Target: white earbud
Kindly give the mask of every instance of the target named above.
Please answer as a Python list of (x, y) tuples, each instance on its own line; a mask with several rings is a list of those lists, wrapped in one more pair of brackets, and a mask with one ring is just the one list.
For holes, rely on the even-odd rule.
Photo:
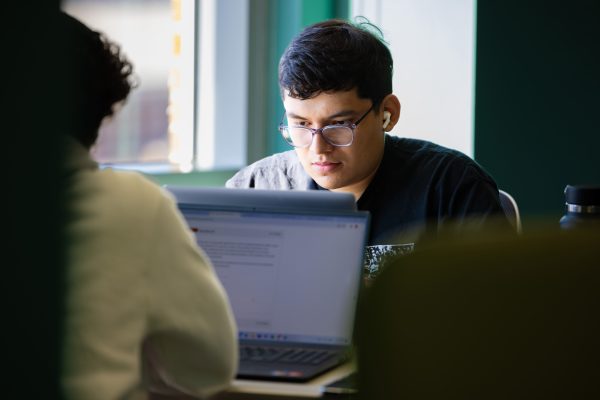
[(390, 122), (391, 113), (388, 111), (384, 111), (383, 114), (385, 121), (384, 119), (383, 128), (385, 129), (388, 125)]

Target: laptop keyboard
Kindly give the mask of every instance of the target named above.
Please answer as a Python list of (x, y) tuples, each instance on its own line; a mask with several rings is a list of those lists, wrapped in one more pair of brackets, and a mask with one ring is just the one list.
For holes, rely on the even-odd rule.
[(317, 365), (331, 358), (339, 355), (339, 353), (333, 351), (301, 348), (272, 347), (249, 345), (240, 345), (240, 361), (256, 361), (307, 364)]

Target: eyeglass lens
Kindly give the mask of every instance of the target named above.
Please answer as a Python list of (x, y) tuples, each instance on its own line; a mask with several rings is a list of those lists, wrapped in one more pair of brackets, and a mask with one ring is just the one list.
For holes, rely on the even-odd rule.
[[(345, 146), (350, 144), (353, 139), (353, 133), (351, 128), (343, 126), (338, 127), (325, 127), (321, 132), (324, 139), (330, 144), (340, 146)], [(313, 139), (313, 132), (309, 129), (301, 127), (288, 127), (289, 138), (290, 144), (299, 147), (305, 147), (310, 145)]]

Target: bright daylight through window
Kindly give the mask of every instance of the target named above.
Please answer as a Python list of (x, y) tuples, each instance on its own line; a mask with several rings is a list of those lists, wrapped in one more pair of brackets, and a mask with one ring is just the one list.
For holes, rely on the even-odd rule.
[(101, 129), (98, 144), (93, 150), (94, 157), (102, 164), (137, 165), (148, 171), (154, 169), (189, 171), (193, 168), (194, 137), (194, 96), (195, 2), (187, 0), (68, 0), (63, 3), (63, 9), (88, 24), (91, 28), (102, 32), (121, 46), (125, 55), (132, 61), (139, 85), (131, 94), (127, 102), (114, 118), (105, 122)]

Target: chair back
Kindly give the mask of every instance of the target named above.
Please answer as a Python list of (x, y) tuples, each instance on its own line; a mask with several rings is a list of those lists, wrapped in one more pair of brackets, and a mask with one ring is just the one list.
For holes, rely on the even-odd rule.
[(522, 233), (522, 227), (520, 213), (518, 206), (514, 198), (510, 194), (503, 190), (499, 190), (499, 196), (501, 205), (503, 210), (510, 222), (512, 226), (516, 229), (518, 233)]

